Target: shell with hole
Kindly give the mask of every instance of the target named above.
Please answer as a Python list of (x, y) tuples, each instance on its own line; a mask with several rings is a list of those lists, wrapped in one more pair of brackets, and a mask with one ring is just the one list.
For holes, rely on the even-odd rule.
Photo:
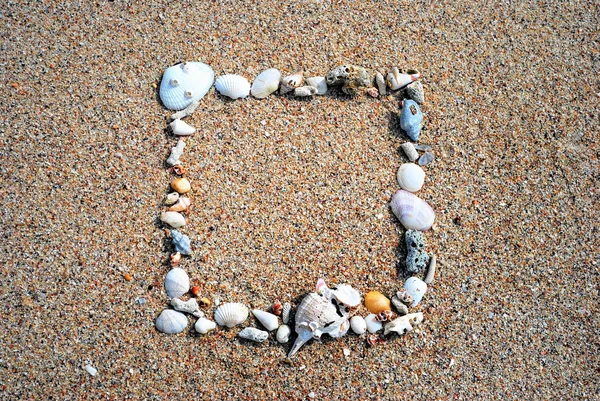
[(214, 80), (214, 71), (206, 64), (199, 62), (186, 62), (175, 65), (169, 68), (164, 72), (160, 86), (159, 95), (162, 102), (167, 109), (174, 110), (183, 110), (193, 102), (202, 99), (212, 85)]
[(176, 119), (169, 124), (174, 135), (179, 136), (188, 136), (193, 135), (196, 131), (196, 129), (180, 119)]
[(403, 190), (399, 190), (394, 194), (390, 203), (391, 209), (394, 214), (405, 228), (422, 231), (426, 231), (433, 225), (435, 218), (435, 213), (431, 207), (426, 202), (410, 192)]
[(391, 90), (397, 90), (402, 88), (415, 81), (420, 77), (420, 73), (417, 70), (411, 69), (405, 71), (407, 72), (401, 71), (396, 67), (393, 67), (391, 71), (387, 75), (386, 79), (387, 83)]
[(294, 90), (299, 87), (303, 84), (304, 80), (303, 76), (304, 72), (300, 71), (285, 77), (281, 81), (280, 90), (280, 94), (285, 94)]
[(425, 176), (425, 172), (421, 167), (414, 163), (405, 163), (400, 166), (397, 173), (397, 181), (401, 188), (410, 192), (415, 192), (421, 189), (424, 183)]
[(255, 342), (263, 342), (268, 338), (269, 334), (268, 332), (260, 330), (256, 328), (252, 327), (245, 327), (238, 335), (239, 337), (245, 339)]
[(224, 303), (218, 307), (214, 314), (214, 318), (217, 324), (231, 328), (235, 326), (244, 322), (248, 318), (249, 312), (248, 308), (244, 304), (240, 303)]
[(201, 318), (199, 317), (204, 317), (204, 313), (199, 310), (199, 306), (197, 301), (195, 298), (191, 298), (187, 301), (183, 301), (177, 298), (172, 298), (170, 302), (171, 306), (177, 311), (191, 314), (196, 317)]
[(276, 91), (279, 87), (281, 76), (280, 70), (273, 68), (262, 71), (255, 79), (251, 87), (251, 92), (252, 96), (256, 98), (261, 99), (265, 98)]
[(156, 318), (155, 325), (157, 330), (163, 333), (170, 334), (176, 334), (182, 332), (187, 327), (188, 321), (187, 317), (182, 313), (171, 309), (167, 309), (162, 311), (160, 315)]
[(420, 324), (423, 320), (423, 313), (419, 312), (402, 316), (395, 319), (386, 324), (384, 328), (384, 336), (391, 332), (395, 332), (399, 335), (402, 335), (408, 332), (413, 330), (416, 325)]
[(226, 96), (232, 99), (245, 98), (249, 95), (250, 91), (250, 85), (247, 79), (239, 75), (231, 74), (228, 74), (218, 77), (215, 83), (215, 88), (221, 95)]
[(171, 298), (178, 298), (189, 291), (190, 286), (190, 282), (188, 274), (183, 269), (179, 268), (173, 268), (167, 273), (164, 284), (167, 295)]
[(418, 105), (415, 101), (409, 99), (402, 102), (402, 110), (399, 118), (400, 120), (400, 125), (401, 129), (405, 132), (410, 139), (416, 142), (420, 136), (421, 128), (421, 124), (423, 119), (423, 115)]

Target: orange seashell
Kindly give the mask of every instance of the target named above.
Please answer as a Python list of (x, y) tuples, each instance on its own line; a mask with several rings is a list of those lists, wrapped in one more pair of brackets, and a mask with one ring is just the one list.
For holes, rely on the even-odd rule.
[(280, 301), (276, 300), (272, 306), (271, 308), (274, 315), (281, 315), (283, 307), (283, 306)]
[(190, 198), (185, 197), (184, 199), (180, 197), (178, 202), (173, 205), (167, 210), (172, 211), (180, 212), (185, 210), (190, 206), (191, 202)]
[(190, 293), (196, 297), (198, 297), (200, 294), (200, 286), (194, 286), (190, 288)]
[(179, 178), (175, 178), (171, 183), (171, 187), (177, 192), (181, 194), (187, 193), (191, 190), (191, 186), (190, 181), (185, 178), (181, 177)]
[(127, 281), (131, 281), (132, 279), (132, 278), (131, 274), (127, 273), (124, 274), (124, 279)]
[(209, 298), (204, 297), (206, 298), (202, 298), (200, 301), (201, 306), (205, 307), (209, 307), (212, 303)]
[(377, 291), (371, 291), (365, 295), (364, 299), (366, 308), (372, 313), (377, 314), (387, 310), (391, 310), (391, 301), (385, 296), (381, 293)]

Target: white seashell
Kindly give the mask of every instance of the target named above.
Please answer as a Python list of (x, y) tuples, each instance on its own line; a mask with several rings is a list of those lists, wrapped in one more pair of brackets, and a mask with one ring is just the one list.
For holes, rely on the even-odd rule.
[(198, 62), (187, 62), (178, 64), (169, 68), (164, 72), (159, 91), (159, 95), (162, 102), (167, 109), (174, 110), (183, 110), (195, 101), (199, 101), (208, 91), (212, 85), (214, 80), (214, 72), (208, 65)]
[(264, 71), (259, 74), (254, 81), (251, 88), (251, 94), (256, 98), (262, 99), (267, 97), (278, 89), (281, 78), (281, 74), (280, 71), (274, 68), (272, 68)]
[(280, 94), (284, 94), (290, 92), (295, 89), (299, 87), (303, 84), (304, 79), (303, 78), (303, 72), (298, 72), (283, 78), (281, 81), (280, 90)]
[(97, 369), (92, 366), (88, 364), (84, 367), (88, 374), (90, 374), (92, 376), (96, 376), (97, 372)]
[(253, 314), (269, 332), (278, 328), (278, 320), (277, 316), (268, 312), (263, 311), (261, 310), (256, 309), (252, 310)]
[(371, 333), (375, 333), (383, 328), (383, 327), (382, 323), (377, 320), (377, 315), (372, 313), (365, 318), (366, 326), (367, 330)]
[(218, 307), (214, 314), (214, 318), (217, 324), (231, 328), (245, 321), (248, 317), (249, 311), (247, 307), (241, 303), (225, 303)]
[(399, 190), (394, 194), (390, 203), (391, 208), (394, 214), (406, 229), (412, 229), (422, 231), (428, 230), (432, 225), (435, 219), (435, 214), (432, 208), (427, 203), (410, 192), (403, 190)]
[(436, 265), (437, 263), (436, 256), (432, 254), (431, 256), (427, 274), (425, 280), (423, 281), (427, 284), (431, 284), (434, 280), (434, 278), (436, 270)]
[(168, 166), (172, 166), (176, 165), (181, 164), (180, 160), (179, 160), (183, 153), (183, 149), (184, 149), (186, 145), (184, 141), (180, 139), (177, 143), (175, 147), (172, 148), (171, 153), (169, 157), (166, 162)]
[(155, 321), (155, 325), (158, 331), (168, 334), (176, 334), (181, 332), (187, 327), (188, 321), (187, 317), (183, 313), (170, 309), (162, 311)]
[(293, 95), (297, 97), (309, 97), (315, 95), (317, 92), (317, 88), (316, 88), (312, 86), (303, 86), (301, 87), (295, 88), (294, 91)]
[(409, 161), (413, 162), (419, 158), (418, 152), (413, 144), (409, 142), (405, 142), (401, 146), (406, 155), (409, 160)]
[(189, 208), (191, 204), (191, 202), (190, 198), (186, 197), (180, 197), (177, 203), (176, 203), (170, 207), (169, 207), (168, 211), (179, 212), (183, 211)]
[(178, 298), (189, 291), (190, 285), (189, 277), (187, 273), (183, 269), (179, 268), (172, 268), (167, 274), (165, 280), (165, 288), (168, 297), (173, 298)]
[(170, 193), (165, 197), (164, 204), (168, 206), (170, 206), (178, 202), (179, 198), (179, 193), (175, 192), (171, 192), (173, 193)]
[(169, 124), (174, 135), (181, 136), (189, 136), (195, 133), (196, 129), (183, 121), (179, 119), (176, 119)]
[(216, 329), (216, 323), (210, 320), (203, 317), (200, 317), (195, 324), (194, 328), (197, 332), (201, 334), (205, 334), (212, 330)]
[(237, 335), (241, 338), (256, 342), (261, 342), (265, 341), (268, 337), (268, 332), (264, 331), (251, 327), (246, 327)]
[(245, 98), (249, 95), (250, 91), (250, 85), (247, 79), (241, 76), (232, 74), (229, 74), (218, 77), (215, 83), (215, 87), (220, 94), (224, 96), (230, 97), (232, 99)]
[(289, 321), (291, 309), (291, 304), (287, 302), (285, 303), (284, 303), (282, 311), (282, 320), (284, 324), (287, 324)]
[(287, 343), (289, 340), (291, 332), (291, 330), (289, 326), (285, 324), (282, 324), (278, 329), (276, 335), (276, 340), (280, 343)]
[(399, 335), (402, 335), (408, 332), (414, 330), (412, 329), (423, 321), (423, 313), (419, 312), (419, 313), (408, 314), (395, 319), (385, 325), (384, 336), (391, 332), (395, 332)]
[(324, 95), (326, 94), (328, 89), (327, 84), (325, 77), (318, 76), (316, 77), (311, 77), (306, 79), (306, 84), (310, 86), (315, 87), (317, 90), (316, 95)]
[(383, 76), (380, 72), (377, 72), (375, 77), (375, 81), (378, 88), (379, 93), (381, 96), (385, 96), (387, 92), (387, 90), (385, 80)]
[(400, 72), (397, 67), (393, 67), (391, 71), (388, 73), (386, 78), (388, 86), (393, 90), (401, 89), (402, 88), (416, 80), (420, 77), (420, 73), (415, 70), (409, 70), (405, 73)]
[(424, 183), (425, 173), (421, 167), (413, 163), (406, 163), (401, 165), (397, 173), (397, 180), (401, 188), (406, 190), (410, 192), (415, 192), (421, 189)]
[(419, 278), (415, 277), (410, 277), (405, 283), (404, 288), (409, 295), (413, 297), (413, 302), (411, 306), (414, 307), (420, 302), (427, 290), (427, 284)]
[(359, 335), (364, 334), (367, 330), (367, 326), (366, 322), (364, 318), (360, 316), (353, 316), (350, 320), (350, 322), (351, 328), (353, 332)]
[(167, 224), (176, 229), (181, 227), (185, 225), (186, 224), (185, 217), (181, 214), (177, 212), (162, 212), (160, 218), (162, 222)]
[(191, 298), (187, 301), (183, 301), (177, 298), (173, 298), (170, 302), (171, 306), (177, 311), (191, 314), (196, 317), (204, 317), (204, 313), (200, 310), (196, 298)]

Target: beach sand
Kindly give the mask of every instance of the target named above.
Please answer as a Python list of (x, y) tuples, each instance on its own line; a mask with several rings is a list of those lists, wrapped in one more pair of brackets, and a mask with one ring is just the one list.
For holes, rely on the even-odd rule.
[[(60, 400), (287, 399), (355, 400), (596, 399), (599, 395), (599, 200), (600, 10), (595, 2), (341, 2), (309, 1), (292, 3), (260, 2), (79, 2), (67, 1), (0, 4), (2, 42), (0, 122), (2, 194), (0, 398)], [(425, 90), (424, 127), (419, 143), (432, 144), (436, 160), (426, 167), (426, 183), (418, 194), (436, 209), (436, 229), (426, 232), (427, 250), (438, 255), (438, 273), (422, 303), (410, 311), (422, 311), (426, 319), (417, 330), (373, 347), (357, 335), (308, 343), (289, 363), (285, 358), (290, 347), (270, 339), (260, 345), (236, 338), (240, 328), (217, 330), (203, 337), (193, 331), (194, 318), (183, 333), (169, 336), (155, 331), (154, 320), (169, 303), (163, 287), (171, 247), (158, 218), (172, 175), (164, 164), (176, 139), (166, 130), (169, 113), (160, 103), (156, 87), (165, 68), (182, 61), (203, 61), (219, 74), (234, 73), (252, 79), (271, 66), (287, 74), (304, 69), (306, 76), (323, 75), (340, 64), (353, 64), (384, 73), (394, 66), (420, 69)], [(206, 298), (266, 309), (277, 299), (297, 305), (321, 277), (329, 284), (348, 283), (363, 293), (376, 289), (390, 296), (403, 286), (404, 230), (389, 210), (388, 202), (398, 187), (394, 175), (406, 158), (399, 145), (408, 140), (398, 126), (399, 99), (392, 94), (379, 98), (345, 96), (335, 88), (329, 95), (305, 100), (276, 94), (264, 99), (226, 100), (212, 89), (187, 122), (198, 128), (183, 155), (193, 187), (193, 209), (184, 232), (192, 238), (195, 254), (181, 263)], [(99, 372), (92, 377), (84, 368), (88, 363)], [(246, 325), (261, 327), (253, 317)]]

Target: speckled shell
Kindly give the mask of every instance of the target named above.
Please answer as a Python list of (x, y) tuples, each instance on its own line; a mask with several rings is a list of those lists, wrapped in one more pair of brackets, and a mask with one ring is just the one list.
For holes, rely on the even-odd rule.
[(406, 92), (407, 96), (419, 104), (422, 104), (424, 101), (424, 91), (422, 83), (419, 81), (417, 81), (410, 84), (406, 87)]
[(179, 228), (185, 225), (186, 224), (185, 217), (181, 214), (175, 211), (169, 211), (165, 212), (162, 212), (160, 216), (161, 221), (166, 224), (174, 228)]
[(391, 302), (386, 296), (381, 293), (377, 291), (371, 291), (365, 295), (365, 301), (364, 299), (365, 307), (372, 313), (377, 314), (383, 311), (391, 310)]
[(251, 88), (251, 93), (253, 97), (261, 99), (266, 97), (278, 90), (281, 77), (280, 71), (274, 68), (272, 68), (264, 71), (259, 74), (254, 81)]
[(407, 191), (411, 192), (415, 192), (421, 189), (424, 183), (425, 173), (422, 168), (417, 165), (413, 163), (406, 163), (401, 165), (397, 173), (397, 181), (401, 188)]
[(412, 229), (422, 231), (428, 230), (432, 225), (435, 219), (435, 214), (432, 208), (424, 201), (408, 191), (400, 190), (393, 195), (390, 205), (394, 214), (406, 229)]
[(194, 101), (197, 101), (204, 97), (212, 85), (214, 80), (214, 72), (208, 65), (198, 62), (187, 62), (178, 64), (167, 69), (163, 75), (159, 91), (159, 95), (162, 102), (167, 109), (174, 110), (180, 110), (184, 109)]
[(412, 307), (414, 307), (420, 302), (427, 290), (427, 284), (419, 278), (415, 277), (410, 277), (405, 283), (404, 288), (407, 292), (413, 299)]
[(413, 162), (419, 158), (418, 152), (413, 144), (409, 142), (405, 142), (401, 146), (407, 157), (409, 161)]
[(171, 334), (176, 334), (182, 332), (187, 327), (188, 321), (187, 317), (183, 313), (175, 311), (176, 310), (166, 309), (158, 316), (155, 322), (156, 329), (162, 333)]
[(245, 98), (249, 95), (250, 91), (250, 85), (247, 79), (241, 76), (232, 74), (229, 74), (218, 77), (215, 83), (215, 87), (220, 94), (224, 96), (230, 97), (232, 99)]
[(289, 321), (291, 309), (291, 304), (287, 302), (285, 303), (284, 303), (282, 311), (282, 320), (284, 324), (287, 324)]
[(172, 268), (167, 274), (165, 280), (165, 288), (167, 295), (171, 298), (178, 298), (189, 291), (190, 285), (189, 277), (187, 273), (183, 269), (179, 268)]
[(243, 322), (247, 319), (249, 314), (249, 310), (246, 306), (241, 303), (225, 303), (218, 307), (214, 314), (214, 318), (217, 324), (231, 328)]
[(245, 339), (256, 342), (261, 342), (265, 341), (268, 337), (268, 332), (260, 330), (256, 328), (250, 327), (245, 327), (238, 335), (239, 337)]
[(299, 326), (305, 324), (316, 323), (318, 328), (326, 327), (333, 322), (337, 321), (341, 318), (338, 314), (335, 306), (325, 298), (315, 293), (309, 293), (302, 301), (298, 307), (296, 312), (295, 321), (297, 331)]
[(418, 313), (408, 314), (397, 318), (393, 320), (385, 325), (384, 336), (391, 332), (395, 332), (399, 335), (402, 335), (414, 329), (414, 327), (421, 323), (423, 320), (423, 313), (419, 312)]

